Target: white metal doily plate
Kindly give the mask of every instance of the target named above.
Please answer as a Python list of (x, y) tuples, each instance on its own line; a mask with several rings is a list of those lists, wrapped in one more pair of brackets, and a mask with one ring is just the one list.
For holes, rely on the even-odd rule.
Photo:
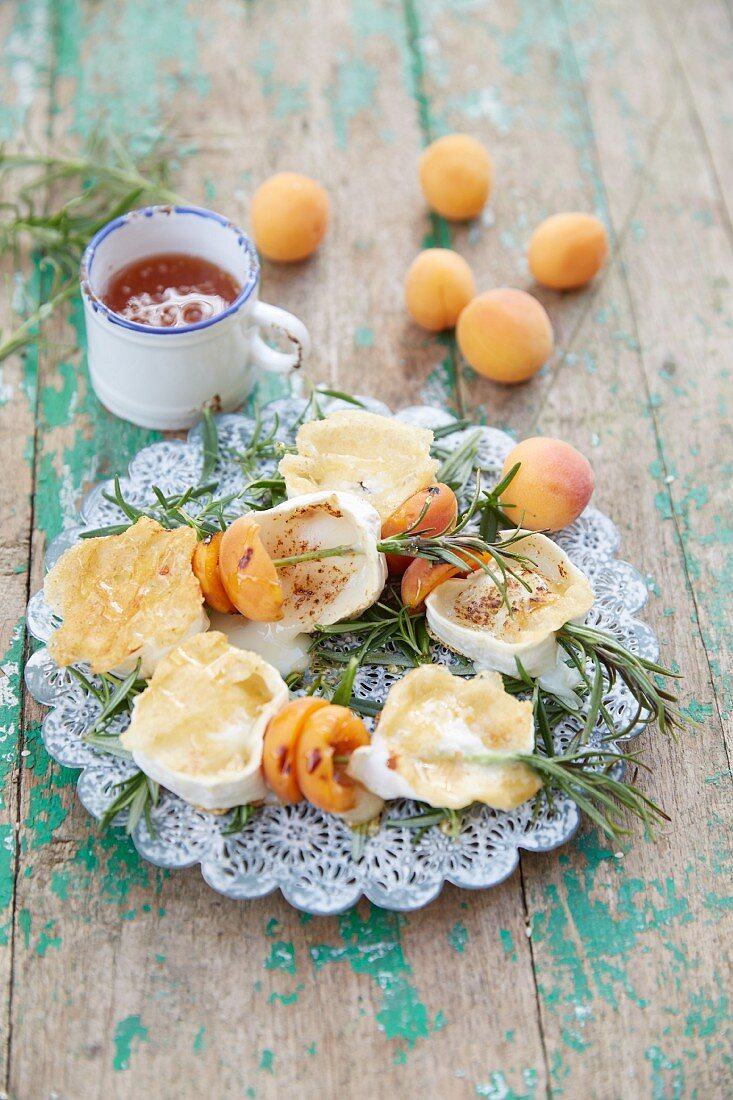
[[(466, 889), (482, 889), (498, 884), (514, 871), (520, 850), (549, 851), (568, 841), (577, 829), (580, 814), (571, 800), (556, 797), (552, 811), (545, 803), (535, 815), (531, 803), (507, 813), (476, 805), (463, 815), (460, 835), (455, 839), (433, 826), (416, 841), (412, 829), (386, 826), (366, 840), (358, 860), (352, 856), (353, 833), (342, 821), (307, 804), (263, 807), (236, 836), (224, 834), (231, 815), (217, 816), (200, 811), (168, 792), (164, 792), (152, 815), (154, 836), (141, 820), (131, 836), (141, 856), (161, 868), (181, 868), (199, 863), (206, 882), (234, 900), (261, 897), (278, 888), (293, 906), (318, 915), (335, 914), (351, 906), (363, 895), (384, 908), (404, 911), (417, 909), (437, 897), (445, 881)], [(133, 765), (85, 745), (81, 736), (95, 718), (99, 705), (66, 670), (56, 667), (44, 646), (31, 657), (26, 668), (26, 685), (36, 700), (50, 708), (41, 729), (48, 754), (64, 766), (81, 769), (77, 792), (87, 810), (98, 819), (115, 796), (114, 785), (133, 771)], [(632, 566), (614, 557), (620, 540), (614, 523), (592, 506), (576, 522), (555, 536), (568, 555), (591, 579), (597, 599), (587, 621), (611, 631), (638, 655), (655, 660), (659, 650), (654, 632), (634, 617), (648, 597), (644, 580)], [(125, 497), (140, 505), (151, 504), (153, 484), (172, 494), (198, 482), (203, 460), (200, 428), (194, 428), (186, 441), (162, 441), (146, 447), (135, 456), (121, 482)], [(221, 454), (216, 473), (222, 495), (244, 486), (243, 474), (229, 451), (243, 448), (252, 436), (254, 421), (241, 413), (217, 417)], [(85, 531), (119, 521), (122, 513), (101, 494), (112, 482), (95, 487), (81, 505), (81, 525), (65, 531), (47, 550), (48, 566)], [(482, 428), (479, 456), (488, 484), (495, 483), (513, 439), (494, 428)], [(354, 688), (357, 697), (383, 700), (400, 671), (381, 666), (361, 668)], [(40, 642), (47, 642), (55, 623), (41, 591), (28, 603), (28, 629)], [(283, 440), (304, 411), (304, 401), (292, 398), (275, 401), (262, 412), (267, 426), (277, 413)], [(420, 405), (398, 412), (398, 419), (435, 428), (453, 419), (438, 409)], [(630, 698), (618, 684), (605, 697), (606, 705), (621, 729), (633, 714)], [(568, 718), (554, 730), (557, 746), (566, 744), (578, 727), (578, 718)], [(391, 820), (415, 813), (415, 804), (401, 799), (389, 805)], [(473, 428), (444, 437), (442, 444), (452, 449), (460, 445)], [(388, 408), (375, 400), (363, 399), (373, 411), (388, 414)], [(436, 645), (434, 660), (450, 664), (451, 656)], [(327, 409), (342, 406), (343, 401), (324, 402)]]

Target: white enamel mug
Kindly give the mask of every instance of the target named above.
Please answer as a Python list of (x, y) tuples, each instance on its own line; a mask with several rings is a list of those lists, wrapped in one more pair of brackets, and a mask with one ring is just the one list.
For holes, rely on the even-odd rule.
[[(116, 415), (146, 428), (175, 429), (190, 427), (199, 419), (202, 406), (213, 399), (224, 411), (241, 406), (254, 385), (258, 370), (286, 372), (300, 367), (310, 347), (309, 333), (301, 321), (283, 309), (258, 301), (260, 267), (257, 253), (249, 237), (224, 217), (204, 208), (177, 206), (154, 206), (133, 211), (108, 223), (93, 237), (82, 259), (80, 276), (85, 315), (88, 360), (92, 385), (101, 402)], [(231, 274), (242, 287), (237, 297), (224, 311), (208, 319), (178, 327), (157, 327), (135, 323), (111, 311), (102, 300), (111, 276), (131, 262), (160, 253), (183, 253), (204, 258)], [(273, 330), (293, 343), (293, 351), (278, 351), (266, 345), (259, 330)]]

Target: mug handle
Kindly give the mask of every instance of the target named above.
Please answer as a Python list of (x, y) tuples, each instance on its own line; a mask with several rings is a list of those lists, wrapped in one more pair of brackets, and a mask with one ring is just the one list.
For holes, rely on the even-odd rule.
[(310, 336), (306, 327), (298, 318), (281, 308), (259, 301), (254, 306), (252, 318), (257, 326), (267, 329), (276, 330), (285, 335), (295, 346), (293, 352), (283, 352), (275, 350), (267, 345), (258, 331), (253, 336), (251, 348), (253, 361), (256, 366), (271, 372), (284, 373), (301, 367), (304, 358), (310, 350), (311, 344)]

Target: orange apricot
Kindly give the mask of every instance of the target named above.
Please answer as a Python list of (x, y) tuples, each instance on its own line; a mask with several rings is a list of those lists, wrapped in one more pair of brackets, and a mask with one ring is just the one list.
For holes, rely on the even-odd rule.
[(531, 437), (517, 444), (507, 456), (502, 473), (504, 477), (516, 463), (521, 463), (520, 468), (502, 496), (502, 507), (513, 521), (530, 530), (557, 530), (573, 522), (587, 506), (593, 493), (595, 481), (592, 468), (584, 455), (571, 445), (561, 440), (545, 437)]
[(528, 256), (530, 270), (536, 281), (550, 288), (561, 290), (577, 288), (593, 279), (605, 262), (609, 249), (606, 229), (600, 219), (585, 213), (561, 213), (549, 217), (538, 226), (530, 240)]
[(205, 601), (213, 610), (224, 613), (231, 613), (236, 610), (225, 590), (219, 574), (219, 554), (223, 532), (216, 532), (198, 542), (192, 560), (193, 571), (201, 587)]
[(484, 146), (474, 138), (466, 134), (454, 133), (440, 138), (430, 144), (422, 155), (419, 166), (419, 176), (422, 189), (429, 206), (437, 213), (451, 220), (467, 220), (478, 215), (485, 204), (491, 191), (493, 173), (491, 160)]
[[(459, 552), (458, 557), (464, 557), (466, 568), (462, 570), (455, 566), (447, 563), (434, 563), (422, 558), (414, 558), (402, 577), (401, 588), (401, 597), (403, 604), (412, 610), (420, 609), (431, 592), (445, 581), (458, 575), (471, 572), (478, 568), (476, 560), (465, 557)], [(485, 553), (476, 555), (485, 565), (490, 562), (491, 556)]]
[(249, 514), (236, 520), (223, 534), (219, 551), (219, 571), (222, 583), (227, 595), (236, 609), (248, 619), (267, 622), (276, 621), (283, 617), (283, 593), (276, 569), (259, 536), (259, 526)]
[[(381, 533), (383, 540), (407, 532), (412, 534), (437, 535), (449, 532), (456, 524), (458, 512), (458, 503), (454, 492), (448, 485), (437, 483), (412, 495), (391, 515), (383, 523)], [(386, 558), (389, 571), (394, 574), (404, 573), (413, 558), (406, 555), (387, 554)]]
[(540, 302), (522, 290), (511, 288), (499, 288), (480, 294), (468, 304), (459, 317), (456, 332), (459, 348), (470, 366), (480, 374), (494, 381), (509, 384), (519, 383), (532, 377), (552, 354), (554, 343), (553, 331), (549, 316)]
[(363, 721), (346, 707), (330, 704), (326, 708), (319, 710), (308, 717), (298, 742), (296, 757), (296, 770), (298, 783), (305, 797), (314, 805), (327, 812), (344, 813), (354, 809), (357, 803), (357, 791), (355, 782), (345, 772), (345, 765), (334, 761), (334, 756), (349, 756), (356, 748), (369, 744), (370, 738)]
[(298, 741), (309, 717), (317, 710), (329, 705), (324, 698), (304, 697), (290, 701), (269, 723), (264, 737), (262, 766), (266, 782), (283, 803), (295, 803), (303, 800), (303, 794), (297, 782), (296, 767), (296, 756)]
[(415, 322), (428, 331), (435, 332), (454, 327), (461, 312), (475, 294), (475, 285), (472, 271), (465, 259), (452, 249), (435, 248), (423, 250), (415, 259), (408, 270), (405, 281), (405, 299), (407, 310)]
[(329, 198), (324, 188), (309, 176), (288, 172), (282, 172), (269, 177), (256, 191), (251, 201), (250, 218), (255, 244), (262, 255), (271, 260), (283, 262), (295, 262), (305, 259), (315, 251), (324, 237), (329, 222)]

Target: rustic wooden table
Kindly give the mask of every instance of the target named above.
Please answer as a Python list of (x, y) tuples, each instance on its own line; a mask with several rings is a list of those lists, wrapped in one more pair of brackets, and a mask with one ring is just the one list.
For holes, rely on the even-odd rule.
[[(313, 331), (313, 378), (392, 402), (437, 401), (524, 436), (538, 431), (567, 438), (591, 456), (598, 476), (597, 502), (622, 529), (622, 553), (649, 577), (648, 619), (661, 636), (663, 659), (684, 672), (685, 710), (701, 724), (676, 747), (655, 735), (644, 738), (653, 770), (644, 783), (672, 814), (672, 825), (655, 844), (635, 831), (618, 853), (589, 828), (556, 855), (525, 855), (511, 880), (484, 894), (447, 889), (430, 908), (403, 918), (363, 904), (338, 919), (307, 918), (276, 897), (236, 904), (209, 891), (196, 870), (165, 874), (142, 862), (119, 830), (103, 836), (75, 798), (75, 774), (50, 762), (39, 740), (40, 709), (22, 691), (25, 599), (41, 582), (44, 545), (72, 521), (81, 490), (102, 476), (123, 470), (132, 453), (155, 436), (109, 417), (88, 389), (79, 309), (44, 326), (39, 347), (2, 365), (1, 727), (5, 795), (1, 850), (2, 1051), (9, 1095), (20, 1100), (131, 1097), (350, 1097), (415, 1096), (514, 1098), (723, 1098), (733, 1090), (728, 1004), (731, 936), (730, 775), (724, 727), (731, 714), (731, 528), (725, 525), (733, 458), (730, 436), (732, 113), (730, 96), (731, 12), (725, 0), (269, 0), (23, 0), (2, 5), (1, 138), (53, 149), (79, 142), (104, 115), (135, 151), (163, 128), (175, 134), (181, 153), (180, 191), (244, 220), (252, 188), (275, 169), (308, 171), (329, 188), (335, 214), (324, 248), (307, 266), (263, 268), (264, 295), (303, 316)], [(567, 209), (597, 210), (612, 230), (613, 257), (590, 292), (558, 296), (533, 288), (552, 314), (559, 347), (549, 367), (521, 389), (500, 389), (463, 369), (451, 340), (429, 338), (409, 324), (402, 305), (403, 272), (425, 241), (450, 242), (470, 260), (481, 286), (529, 285), (524, 250), (531, 228), (548, 213)], [(419, 193), (415, 166), (424, 141), (449, 129), (468, 130), (486, 141), (496, 164), (496, 189), (484, 218), (465, 228), (430, 222)]]

